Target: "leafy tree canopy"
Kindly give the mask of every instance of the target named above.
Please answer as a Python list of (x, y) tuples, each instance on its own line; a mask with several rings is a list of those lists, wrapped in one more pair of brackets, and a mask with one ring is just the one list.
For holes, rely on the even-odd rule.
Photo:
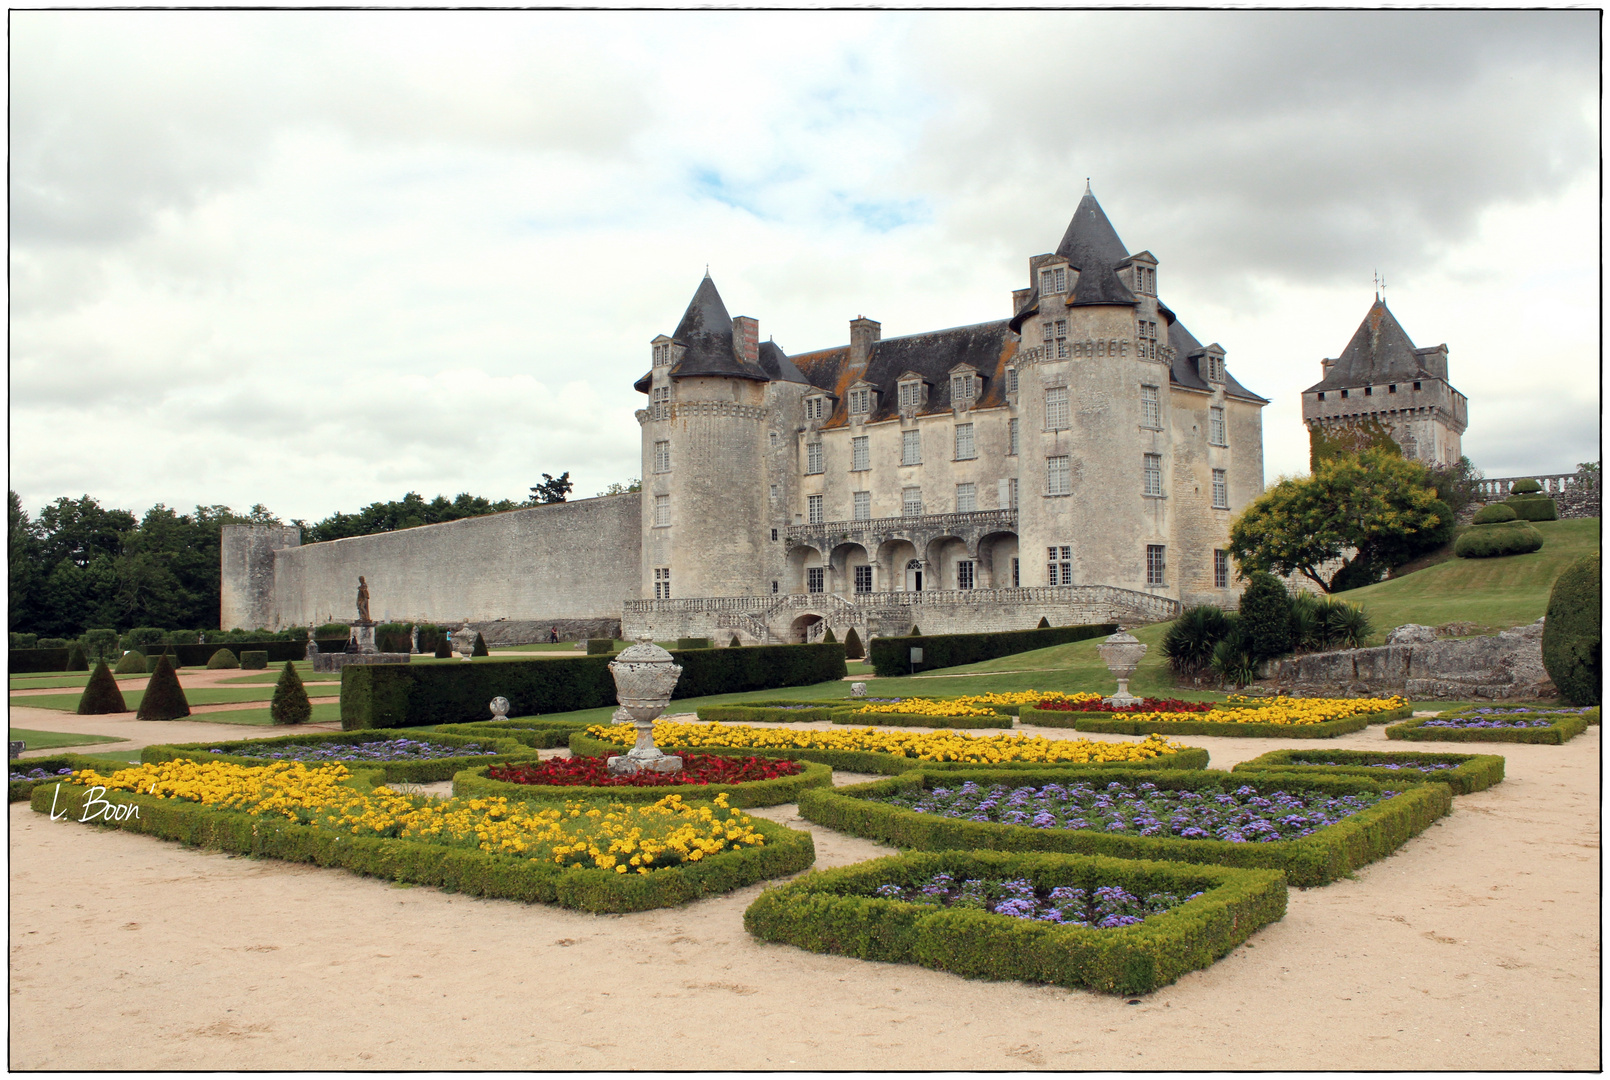
[(641, 479), (633, 478), (624, 484), (617, 482), (612, 482), (602, 491), (597, 494), (601, 497), (641, 491)]
[(532, 502), (544, 504), (565, 502), (574, 485), (567, 470), (557, 478), (547, 473), (543, 473), (543, 482), (531, 488)]

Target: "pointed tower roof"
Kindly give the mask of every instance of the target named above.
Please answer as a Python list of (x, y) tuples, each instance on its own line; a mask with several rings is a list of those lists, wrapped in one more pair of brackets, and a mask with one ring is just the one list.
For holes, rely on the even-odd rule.
[(672, 337), (684, 347), (683, 357), (669, 372), (672, 378), (696, 376), (738, 377), (769, 382), (764, 370), (741, 361), (735, 350), (732, 320), (714, 284), (707, 271)]
[(1116, 265), (1128, 258), (1128, 252), (1086, 182), (1087, 191), (1081, 200), (1056, 250), (1081, 272), (1070, 305), (1103, 304), (1133, 304), (1137, 299), (1113, 271)]
[(1378, 297), (1344, 350), (1322, 381), (1307, 389), (1313, 391), (1403, 381), (1430, 375), (1425, 369), (1414, 344), (1382, 300)]

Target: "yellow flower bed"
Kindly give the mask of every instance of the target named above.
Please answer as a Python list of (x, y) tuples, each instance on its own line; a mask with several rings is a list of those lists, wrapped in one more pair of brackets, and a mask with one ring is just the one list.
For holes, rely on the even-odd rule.
[(1082, 692), (1073, 693), (1025, 691), (968, 695), (938, 700), (907, 698), (896, 702), (868, 705), (856, 711), (856, 715), (889, 714), (903, 714), (942, 717), (994, 715), (994, 706), (1003, 705), (1012, 706), (1035, 705), (1043, 701), (1065, 701), (1076, 703), (1100, 699), (1102, 695)]
[(1403, 697), (1349, 699), (1295, 698), (1251, 699), (1240, 696), (1230, 696), (1228, 704), (1239, 705), (1256, 700), (1269, 702), (1255, 707), (1220, 708), (1208, 713), (1181, 713), (1163, 712), (1120, 714), (1122, 719), (1149, 722), (1171, 722), (1252, 723), (1297, 726), (1317, 724), (1363, 714), (1375, 713), (1400, 708), (1410, 703)]
[(954, 701), (939, 701), (911, 698), (890, 703), (870, 704), (856, 710), (856, 715), (873, 714), (905, 714), (918, 715), (942, 719), (947, 717), (984, 716), (996, 715), (993, 709), (979, 708)]
[(1044, 692), (1028, 690), (1024, 691), (961, 696), (950, 700), (960, 703), (972, 705), (1036, 705), (1043, 701), (1065, 701), (1076, 704), (1101, 699), (1102, 695), (1093, 693), (1081, 692), (1070, 694), (1056, 691)]
[[(665, 721), (654, 723), (654, 738), (657, 745), (682, 748), (704, 747), (867, 751), (932, 761), (958, 761), (984, 764), (1018, 762), (1124, 763), (1142, 761), (1187, 748), (1160, 735), (1149, 735), (1139, 742), (1060, 739), (1014, 734), (971, 736), (949, 731), (926, 733), (891, 732), (870, 728), (847, 728), (824, 731), (757, 727), (718, 723), (687, 723)], [(588, 736), (623, 746), (633, 743), (636, 731), (628, 726), (589, 726)]]
[(689, 806), (680, 795), (670, 795), (649, 806), (567, 800), (562, 809), (510, 801), (502, 797), (457, 798), (444, 801), (422, 796), (405, 796), (383, 786), (366, 795), (342, 783), (350, 773), (339, 763), (311, 767), (296, 761), (259, 766), (174, 760), (115, 771), (108, 776), (84, 769), (68, 778), (71, 782), (195, 802), (257, 815), (278, 814), (291, 820), (363, 836), (381, 836), (468, 847), (570, 866), (587, 866), (646, 874), (655, 868), (700, 860), (721, 851), (764, 844), (750, 817), (728, 807), (725, 793), (716, 795), (713, 806)]

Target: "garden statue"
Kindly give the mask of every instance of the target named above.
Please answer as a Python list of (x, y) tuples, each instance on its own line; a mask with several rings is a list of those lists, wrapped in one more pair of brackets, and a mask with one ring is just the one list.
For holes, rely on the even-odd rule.
[(319, 654), (319, 648), (316, 641), (316, 626), (310, 623), (305, 655), (305, 659), (312, 660)]
[(410, 654), (417, 654), (420, 652), (419, 641), (419, 627), (416, 623), (411, 629), (411, 637)]
[(1112, 634), (1096, 650), (1117, 680), (1119, 690), (1110, 697), (1103, 699), (1106, 704), (1117, 706), (1128, 706), (1142, 700), (1131, 695), (1128, 690), (1128, 683), (1148, 647), (1120, 628), (1118, 633)]
[(496, 696), (489, 704), (489, 708), (493, 715), (492, 722), (507, 720), (510, 703), (506, 697)]
[(371, 622), (370, 613), (370, 594), (364, 577), (360, 575), (356, 602), (359, 623), (366, 624)]
[(607, 766), (612, 773), (624, 775), (644, 770), (659, 772), (676, 772), (682, 769), (682, 757), (662, 753), (653, 743), (653, 723), (668, 705), (674, 688), (683, 669), (674, 663), (670, 653), (654, 644), (650, 636), (639, 636), (638, 643), (624, 650), (608, 665), (617, 688), (617, 701), (637, 727), (636, 743), (628, 754), (608, 757)]

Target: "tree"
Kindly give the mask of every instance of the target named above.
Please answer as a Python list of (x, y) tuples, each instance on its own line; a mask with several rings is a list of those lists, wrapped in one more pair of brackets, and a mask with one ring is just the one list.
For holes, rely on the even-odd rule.
[(1257, 662), (1290, 653), (1296, 644), (1293, 632), (1291, 599), (1285, 585), (1277, 578), (1265, 572), (1254, 572), (1240, 598), (1239, 613), (1235, 626), (1239, 631), (1247, 653)]
[[(1330, 593), (1334, 582), (1358, 577), (1354, 564), (1372, 567), (1377, 575), (1447, 541), (1454, 523), (1451, 509), (1437, 499), (1425, 467), (1377, 447), (1357, 456), (1340, 455), (1321, 462), (1309, 478), (1284, 478), (1249, 505), (1230, 527), (1230, 548), (1243, 575), (1261, 571), (1279, 574), (1301, 573)], [(1329, 580), (1318, 572), (1323, 564), (1341, 558), (1349, 548), (1355, 552)]]
[(275, 688), (270, 709), (272, 723), (279, 725), (301, 724), (308, 722), (311, 716), (311, 705), (302, 682), (291, 661), (287, 661)]
[(573, 487), (569, 472), (565, 471), (556, 479), (551, 474), (543, 473), (543, 482), (531, 488), (531, 504), (563, 503)]
[(641, 492), (641, 479), (633, 478), (624, 485), (618, 482), (612, 482), (602, 491), (597, 494), (601, 497), (617, 495), (627, 493)]
[(1602, 588), (1600, 555), (1589, 555), (1570, 565), (1556, 580), (1550, 593), (1541, 645), (1544, 666), (1562, 697), (1569, 703), (1580, 706), (1599, 705), (1601, 698), (1601, 632)]
[(1447, 465), (1433, 465), (1427, 467), (1427, 472), (1438, 498), (1445, 503), (1456, 516), (1478, 498), (1482, 474), (1466, 456), (1462, 456), (1458, 461)]

